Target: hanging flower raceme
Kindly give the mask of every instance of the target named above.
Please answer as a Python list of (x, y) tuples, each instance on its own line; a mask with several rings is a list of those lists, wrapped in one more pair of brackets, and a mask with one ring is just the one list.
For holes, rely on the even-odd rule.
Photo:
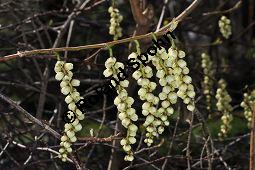
[(243, 106), (244, 111), (244, 115), (248, 122), (247, 124), (250, 129), (252, 122), (253, 109), (255, 102), (255, 90), (252, 91), (252, 92), (248, 94), (249, 93), (244, 93), (244, 98), (240, 105), (241, 105), (242, 108)]
[(103, 73), (105, 77), (110, 77), (110, 76), (116, 80), (111, 80), (112, 85), (116, 88), (118, 96), (114, 99), (114, 103), (117, 107), (118, 111), (118, 116), (121, 121), (122, 125), (127, 129), (127, 134), (125, 138), (120, 141), (120, 142), (123, 147), (123, 149), (127, 154), (124, 159), (126, 161), (132, 161), (134, 158), (132, 150), (131, 145), (132, 144), (136, 143), (136, 138), (135, 138), (138, 128), (133, 122), (137, 121), (138, 117), (134, 108), (132, 108), (132, 104), (134, 103), (134, 99), (131, 97), (129, 97), (127, 92), (125, 88), (127, 88), (129, 84), (129, 80), (119, 80), (118, 75), (121, 71), (120, 72), (120, 68), (124, 70), (124, 64), (120, 62), (117, 62), (115, 57), (112, 56), (112, 52), (110, 52), (110, 57), (106, 60), (105, 65), (106, 69)]
[(231, 100), (232, 100), (229, 94), (228, 93), (226, 88), (227, 84), (225, 80), (221, 79), (220, 81), (219, 79), (218, 86), (219, 86), (217, 90), (216, 95), (217, 102), (216, 104), (218, 111), (222, 112), (223, 114), (221, 118), (222, 122), (222, 124), (220, 128), (220, 132), (218, 134), (219, 138), (226, 137), (228, 132), (229, 132), (231, 128), (231, 124), (230, 124), (233, 118), (231, 112), (233, 109), (231, 105), (230, 104)]
[(152, 64), (156, 67), (157, 71), (156, 75), (159, 79), (159, 83), (162, 88), (162, 90), (159, 94), (159, 98), (162, 102), (161, 103), (161, 107), (157, 110), (156, 115), (156, 117), (160, 118), (162, 122), (159, 126), (158, 129), (158, 133), (161, 134), (164, 132), (164, 126), (169, 126), (169, 124), (168, 117), (172, 115), (174, 112), (174, 110), (171, 104), (175, 104), (177, 101), (177, 96), (173, 89), (175, 89), (172, 84), (174, 80), (174, 75), (173, 77), (171, 66), (170, 57), (165, 49), (164, 48), (162, 49), (157, 49), (157, 53), (155, 57), (150, 57), (152, 61)]
[(109, 34), (114, 36), (114, 40), (116, 40), (120, 37), (122, 37), (122, 28), (120, 26), (121, 21), (123, 20), (123, 16), (120, 14), (118, 9), (111, 6), (112, 7), (109, 7), (108, 11), (110, 14), (111, 20), (110, 18), (110, 23)]
[(174, 80), (172, 83), (173, 87), (176, 89), (178, 89), (177, 93), (173, 93), (175, 92), (169, 94), (169, 98), (172, 98), (172, 100), (175, 100), (175, 98), (180, 97), (187, 106), (187, 109), (190, 111), (194, 111), (195, 108), (194, 103), (195, 94), (194, 87), (192, 84), (192, 78), (188, 75), (189, 73), (189, 69), (185, 60), (184, 61), (185, 53), (185, 52), (181, 50), (179, 50), (174, 46), (172, 46), (172, 47), (168, 49), (169, 60), (167, 61), (172, 64), (172, 69)]
[[(185, 57), (185, 53), (183, 51), (179, 50), (175, 47), (174, 41), (172, 41), (172, 47), (167, 50), (166, 52), (165, 48), (157, 48), (157, 52), (155, 56), (151, 56), (147, 57), (152, 61), (152, 64), (156, 67), (157, 71), (156, 75), (159, 79), (159, 83), (163, 90), (159, 93), (159, 97), (161, 102), (161, 107), (157, 111), (155, 116), (161, 119), (161, 124), (159, 124), (158, 131), (159, 134), (163, 133), (164, 127), (169, 125), (168, 117), (172, 115), (174, 112), (172, 105), (176, 104), (178, 97), (182, 98), (182, 99), (187, 106), (187, 110), (193, 111), (195, 107), (193, 102), (195, 95), (194, 88), (191, 82), (191, 77), (188, 76), (189, 70), (186, 63), (183, 58)], [(154, 37), (155, 41), (156, 39), (155, 35)]]
[(146, 117), (145, 121), (143, 125), (146, 129), (147, 133), (146, 134), (146, 138), (144, 141), (149, 147), (153, 142), (153, 138), (158, 135), (157, 131), (157, 127), (162, 123), (159, 119), (155, 117), (157, 109), (156, 108), (157, 103), (158, 105), (159, 99), (159, 98), (154, 95), (153, 92), (156, 88), (156, 83), (151, 81), (150, 80), (150, 79), (153, 75), (152, 68), (149, 66), (144, 66), (141, 61), (137, 58), (138, 54), (133, 52), (128, 57), (128, 59), (133, 59), (133, 61), (138, 62), (140, 63), (140, 67), (132, 74), (132, 77), (137, 80), (137, 82), (140, 87), (139, 91), (138, 89), (138, 94), (141, 100), (145, 101), (142, 105), (142, 114)]
[(211, 98), (213, 87), (213, 81), (212, 79), (214, 76), (213, 64), (211, 60), (209, 55), (205, 53), (202, 53), (201, 57), (202, 59), (202, 65), (204, 76), (203, 82), (202, 84), (203, 88), (203, 92), (206, 98), (207, 110), (211, 111)]
[(222, 16), (221, 19), (220, 19), (218, 24), (219, 24), (220, 31), (224, 38), (225, 37), (227, 40), (232, 33), (231, 28), (231, 23), (230, 18), (229, 20), (226, 16)]
[(54, 69), (56, 73), (55, 78), (56, 80), (61, 81), (60, 85), (62, 94), (66, 95), (65, 101), (68, 105), (68, 107), (69, 111), (68, 111), (67, 115), (70, 121), (70, 123), (66, 123), (64, 126), (64, 133), (62, 137), (61, 136), (61, 141), (60, 145), (61, 147), (59, 150), (60, 154), (59, 157), (63, 160), (61, 161), (66, 161), (68, 153), (72, 152), (71, 143), (76, 142), (77, 140), (75, 133), (81, 130), (82, 126), (79, 122), (79, 121), (84, 119), (84, 114), (77, 108), (76, 103), (82, 98), (75, 88), (76, 87), (80, 85), (80, 81), (76, 79), (73, 79), (73, 74), (71, 70), (73, 69), (73, 64), (71, 63), (66, 63), (63, 61), (57, 61), (57, 62)]

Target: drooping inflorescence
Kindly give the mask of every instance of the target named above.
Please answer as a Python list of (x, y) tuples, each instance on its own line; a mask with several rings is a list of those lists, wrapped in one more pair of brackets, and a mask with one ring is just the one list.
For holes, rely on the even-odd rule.
[(118, 111), (118, 116), (121, 121), (122, 125), (127, 129), (127, 133), (125, 138), (120, 141), (122, 142), (120, 142), (123, 147), (123, 149), (127, 154), (124, 159), (126, 161), (132, 161), (134, 158), (132, 150), (131, 145), (132, 144), (136, 143), (136, 138), (135, 138), (138, 128), (133, 122), (138, 120), (138, 117), (134, 108), (132, 108), (132, 104), (134, 103), (134, 99), (132, 97), (128, 96), (128, 94), (125, 88), (127, 88), (129, 84), (129, 80), (120, 79), (117, 74), (121, 74), (120, 68), (124, 70), (124, 64), (120, 62), (117, 62), (115, 57), (112, 56), (112, 52), (110, 52), (110, 57), (106, 60), (105, 65), (106, 69), (103, 73), (105, 77), (110, 77), (111, 75), (114, 80), (111, 80), (112, 85), (116, 88), (118, 96), (114, 99), (114, 103), (117, 107)]
[(177, 47), (173, 46), (172, 47), (168, 49), (169, 61), (172, 65), (172, 69), (174, 78), (173, 87), (178, 90), (176, 94), (177, 94), (178, 98), (179, 96), (187, 106), (187, 109), (192, 112), (195, 108), (194, 103), (195, 94), (194, 87), (192, 84), (192, 78), (188, 75), (189, 73), (189, 69), (188, 69), (186, 61), (184, 59), (185, 55), (186, 55), (184, 51), (178, 49)]
[(230, 124), (233, 118), (231, 112), (233, 109), (230, 103), (232, 99), (228, 93), (226, 88), (227, 84), (225, 80), (221, 79), (218, 83), (218, 88), (216, 94), (217, 103), (216, 104), (218, 111), (222, 112), (222, 114), (223, 114), (221, 118), (222, 122), (222, 124), (220, 128), (220, 132), (218, 134), (219, 138), (226, 137), (228, 132), (229, 132), (231, 128), (231, 124)]
[(146, 117), (145, 121), (143, 125), (146, 129), (146, 138), (144, 141), (149, 147), (153, 142), (153, 138), (158, 135), (157, 130), (157, 126), (161, 125), (161, 121), (156, 117), (155, 117), (157, 109), (156, 108), (157, 103), (158, 105), (159, 99), (159, 98), (154, 95), (153, 92), (156, 88), (156, 83), (149, 80), (153, 76), (153, 72), (151, 67), (149, 66), (144, 66), (141, 61), (137, 58), (139, 54), (132, 52), (128, 57), (129, 59), (133, 59), (133, 61), (138, 62), (140, 63), (140, 67), (132, 74), (132, 77), (137, 80), (137, 83), (140, 87), (139, 91), (138, 89), (138, 94), (141, 100), (145, 101), (142, 105), (142, 114)]
[(57, 61), (57, 62), (54, 69), (56, 73), (55, 78), (56, 80), (61, 81), (60, 85), (61, 89), (61, 94), (62, 92), (65, 96), (66, 94), (65, 101), (68, 105), (68, 107), (69, 111), (68, 111), (67, 115), (71, 121), (70, 123), (66, 123), (64, 126), (64, 133), (62, 137), (61, 136), (61, 141), (60, 145), (61, 147), (59, 150), (60, 154), (59, 157), (63, 160), (61, 161), (66, 161), (68, 153), (72, 152), (71, 143), (76, 142), (77, 140), (75, 133), (81, 130), (82, 126), (79, 122), (79, 121), (84, 119), (84, 113), (83, 113), (77, 108), (76, 103), (82, 98), (75, 88), (76, 87), (80, 85), (80, 81), (76, 79), (73, 79), (73, 74), (71, 70), (73, 69), (73, 64), (71, 63), (66, 63), (63, 61)]
[(255, 102), (255, 90), (254, 90), (250, 93), (244, 93), (243, 98), (244, 96), (243, 100), (240, 105), (241, 105), (242, 108), (243, 106), (244, 111), (244, 115), (248, 122), (247, 124), (250, 129), (252, 123), (253, 109)]
[(211, 60), (209, 55), (205, 53), (202, 53), (201, 57), (202, 59), (202, 65), (204, 76), (202, 85), (203, 89), (203, 92), (206, 98), (207, 110), (211, 111), (211, 96), (213, 93), (213, 79), (212, 79), (214, 76), (213, 64)]
[(218, 24), (219, 24), (220, 31), (224, 38), (228, 39), (231, 34), (232, 34), (231, 27), (231, 23), (230, 18), (229, 20), (226, 16), (222, 16), (220, 19)]
[[(164, 127), (169, 125), (168, 117), (174, 113), (173, 104), (177, 104), (176, 103), (179, 96), (187, 106), (188, 111), (193, 111), (195, 107), (194, 106), (194, 101), (195, 94), (193, 85), (191, 83), (192, 80), (190, 76), (188, 76), (189, 70), (186, 63), (183, 58), (185, 57), (185, 51), (179, 50), (173, 45), (167, 52), (165, 48), (157, 48), (157, 52), (155, 56), (150, 56), (149, 54), (149, 59), (156, 68), (157, 72), (155, 77), (159, 78), (159, 83), (163, 90), (159, 94), (159, 98), (161, 102), (161, 107), (159, 107), (154, 115), (154, 119), (153, 124), (157, 127), (157, 133), (160, 134), (164, 132)], [(155, 135), (156, 131), (153, 131)]]
[(159, 94), (159, 98), (161, 102), (161, 107), (157, 108), (156, 116), (161, 119), (162, 123), (160, 125), (159, 123), (158, 132), (159, 134), (163, 134), (165, 126), (169, 126), (169, 124), (168, 117), (172, 115), (174, 112), (174, 108), (173, 110), (172, 104), (175, 104), (177, 101), (177, 95), (174, 91), (173, 83), (174, 79), (173, 75), (172, 74), (171, 63), (169, 60), (170, 57), (165, 49), (165, 48), (161, 49), (157, 49), (157, 53), (155, 57), (150, 57), (152, 61), (152, 63), (156, 68), (157, 70), (156, 77), (159, 78), (159, 83), (162, 88), (162, 90)]
[(110, 23), (109, 34), (114, 36), (114, 40), (116, 40), (121, 37), (122, 37), (122, 28), (120, 26), (121, 21), (123, 20), (123, 16), (120, 14), (118, 9), (111, 6), (112, 7), (109, 7), (108, 11), (110, 14), (111, 20), (110, 18)]
[[(165, 127), (169, 125), (168, 117), (174, 113), (173, 105), (177, 103), (178, 98), (181, 98), (187, 106), (187, 110), (192, 111), (195, 109), (194, 102), (195, 94), (194, 87), (192, 84), (192, 79), (189, 75), (189, 69), (185, 60), (184, 59), (185, 55), (186, 55), (184, 51), (178, 49), (173, 42), (172, 47), (167, 50), (164, 47), (163, 50), (157, 41), (156, 46), (150, 49), (154, 50), (155, 56), (153, 52), (143, 53), (140, 52), (140, 46), (137, 40), (135, 40), (137, 51), (132, 53), (128, 56), (128, 65), (132, 65), (132, 70), (134, 70), (132, 76), (140, 87), (138, 91), (139, 98), (143, 101), (142, 108), (142, 113), (145, 117), (145, 121), (143, 124), (146, 130), (146, 137), (144, 141), (149, 147), (153, 143), (153, 139), (164, 132)], [(107, 69), (103, 73), (105, 77), (111, 77), (111, 85), (116, 88), (118, 95), (113, 102), (117, 106), (118, 112), (118, 116), (122, 122), (123, 126), (128, 129), (126, 138), (122, 139), (120, 143), (127, 154), (124, 159), (131, 162), (134, 158), (131, 147), (136, 141), (135, 137), (138, 127), (133, 122), (137, 121), (138, 117), (135, 112), (135, 110), (131, 107), (134, 102), (133, 98), (129, 97), (125, 88), (127, 88), (129, 83), (126, 79), (119, 76), (126, 74), (124, 70), (124, 64), (120, 62), (117, 62), (115, 57), (113, 57), (111, 48), (109, 48), (110, 56), (106, 61), (105, 65)], [(157, 84), (150, 79), (153, 77), (153, 69), (148, 65), (151, 61), (157, 70), (156, 77), (159, 78), (159, 83), (162, 88), (162, 90), (157, 97), (154, 93)], [(164, 38), (170, 42), (166, 35)]]

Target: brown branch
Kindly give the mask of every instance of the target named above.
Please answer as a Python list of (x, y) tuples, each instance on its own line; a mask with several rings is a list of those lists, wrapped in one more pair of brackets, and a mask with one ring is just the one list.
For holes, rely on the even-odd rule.
[(147, 25), (148, 23), (148, 18), (146, 17), (147, 16), (143, 14), (143, 12), (140, 8), (139, 4), (140, 2), (136, 0), (130, 0), (131, 9), (135, 20), (138, 25)]
[(61, 135), (53, 129), (47, 124), (37, 119), (28, 112), (21, 107), (22, 106), (17, 105), (14, 101), (0, 93), (0, 99), (1, 99), (6, 102), (13, 107), (14, 107), (14, 109), (22, 113), (31, 121), (36, 124), (40, 126), (51, 134), (55, 137), (59, 139), (60, 139)]
[[(111, 154), (108, 164), (107, 170), (116, 170), (120, 169), (120, 158), (116, 149), (114, 149), (120, 147), (120, 143), (115, 140), (113, 140), (112, 145), (113, 146), (111, 150)], [(121, 124), (120, 120), (117, 115), (116, 118), (117, 116), (114, 130), (114, 135), (118, 135), (118, 131), (119, 131), (122, 129), (120, 128)]]
[[(201, 1), (202, 0), (194, 0), (191, 5), (187, 8), (179, 15), (174, 19), (179, 23), (180, 22), (185, 18), (198, 6)], [(172, 19), (172, 21), (160, 29), (159, 31), (161, 31), (165, 30), (170, 27), (173, 21)]]
[(124, 137), (120, 137), (120, 133), (116, 134), (116, 135), (105, 138), (91, 137), (82, 137), (77, 139), (80, 141), (88, 141), (93, 143), (100, 142), (111, 142), (115, 140), (119, 140), (123, 138)]
[[(0, 99), (1, 99), (9, 104), (13, 107), (18, 111), (22, 113), (31, 121), (36, 124), (40, 126), (51, 134), (58, 139), (62, 138), (61, 137), (61, 135), (53, 129), (47, 124), (42, 121), (41, 121), (37, 119), (21, 107), (14, 102), (14, 101), (0, 93)], [(71, 156), (72, 160), (76, 167), (76, 169), (81, 170), (82, 170), (82, 169), (78, 161), (74, 155), (72, 153)]]
[[(50, 152), (55, 154), (57, 155), (60, 153), (50, 148), (46, 147), (34, 147), (33, 149), (44, 151)], [(10, 142), (12, 142), (12, 143), (17, 146), (21, 148), (30, 149), (30, 147), (17, 142), (14, 140)], [(73, 162), (71, 159), (67, 158), (67, 159), (69, 162)], [(7, 141), (9, 142), (11, 141), (9, 141)]]
[(82, 170), (82, 168), (80, 164), (82, 163), (79, 163), (79, 162), (76, 157), (72, 154), (71, 153), (71, 157), (74, 163), (77, 170)]
[[(130, 4), (132, 11), (133, 16), (136, 22), (136, 28), (132, 36), (141, 35), (148, 33), (151, 25), (151, 23), (154, 17), (154, 10), (153, 5), (145, 3), (148, 1), (144, 0), (143, 2), (135, 0), (130, 0)], [(147, 4), (146, 9), (145, 9), (141, 7), (141, 3), (143, 4)], [(149, 39), (144, 39), (142, 42), (146, 43), (149, 42)], [(132, 45), (131, 43), (130, 45)]]
[(191, 137), (192, 133), (193, 121), (194, 117), (194, 113), (192, 112), (191, 114), (190, 127), (188, 135), (187, 144), (186, 151), (186, 155), (188, 168), (186, 169), (191, 170), (191, 166), (190, 163), (191, 159), (190, 152), (191, 154), (190, 147)]
[(143, 148), (138, 151), (137, 151), (133, 154), (137, 154), (141, 153), (145, 151), (156, 149), (160, 147), (164, 144), (165, 140), (163, 139), (165, 138), (161, 139), (160, 143), (151, 147)]
[(107, 0), (99, 0), (101, 1), (96, 1), (95, 3), (90, 6), (83, 9), (83, 11), (86, 11), (92, 9), (92, 8), (97, 6), (98, 5), (99, 5)]
[(80, 11), (83, 10), (85, 7), (90, 1), (91, 0), (85, 0), (83, 3), (79, 2), (81, 3), (77, 5), (76, 8), (78, 8), (79, 11), (75, 12), (77, 11), (74, 11), (70, 14), (65, 22), (61, 27), (61, 29), (54, 43), (53, 47), (58, 47), (60, 44), (61, 40), (65, 33), (71, 21), (82, 12)]
[(232, 12), (233, 11), (240, 8), (242, 4), (242, 0), (238, 1), (232, 8), (222, 11), (215, 11), (211, 12), (203, 13), (203, 16), (214, 15), (220, 14), (219, 15)]
[(156, 162), (162, 161), (169, 158), (176, 159), (184, 159), (187, 157), (183, 156), (169, 156), (171, 155), (163, 157), (153, 160), (149, 161), (148, 161), (144, 163), (136, 164), (132, 166), (132, 165), (125, 168), (122, 170), (126, 170), (139, 167), (152, 164)]
[[(141, 35), (127, 38), (114, 41), (107, 42), (103, 43), (88, 45), (73, 47), (63, 47), (59, 48), (41, 49), (35, 50), (20, 52), (18, 52), (15, 54), (8, 55), (0, 58), (0, 62), (6, 61), (17, 58), (21, 58), (27, 56), (38, 54), (46, 54), (55, 52), (70, 51), (78, 51), (88, 49), (104, 48), (108, 46), (120, 44), (133, 41), (134, 40), (138, 40), (152, 37), (153, 33), (149, 33), (147, 34)], [(195, 0), (191, 5), (178, 16), (176, 18), (177, 21), (180, 22), (192, 12), (198, 5), (201, 1), (202, 0)], [(162, 35), (166, 33), (174, 20), (173, 19), (170, 23), (163, 27), (157, 32), (154, 32), (155, 35)]]
[(250, 165), (249, 170), (254, 170), (255, 168), (255, 105), (254, 103), (253, 109), (252, 124), (251, 130), (250, 143)]
[(37, 109), (36, 116), (37, 119), (41, 119), (43, 114), (44, 107), (46, 99), (47, 88), (48, 86), (49, 70), (49, 66), (47, 61), (45, 68), (42, 79), (42, 83), (40, 92), (38, 105)]

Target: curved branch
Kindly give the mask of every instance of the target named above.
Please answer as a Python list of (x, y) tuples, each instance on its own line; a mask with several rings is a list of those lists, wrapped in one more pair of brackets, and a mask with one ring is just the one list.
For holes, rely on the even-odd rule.
[(88, 49), (104, 48), (108, 46), (120, 44), (130, 42), (134, 40), (138, 40), (152, 37), (153, 34), (157, 35), (157, 36), (165, 34), (167, 31), (171, 31), (173, 30), (169, 30), (169, 28), (173, 22), (180, 22), (192, 12), (198, 5), (201, 1), (202, 0), (194, 0), (193, 3), (178, 16), (171, 21), (170, 23), (163, 27), (157, 32), (152, 33), (152, 32), (147, 34), (131, 37), (114, 41), (107, 42), (103, 43), (88, 45), (73, 47), (66, 47), (56, 48), (42, 49), (27, 51), (22, 52), (18, 52), (15, 54), (8, 55), (0, 58), (0, 62), (7, 61), (12, 59), (19, 58), (36, 54), (46, 54), (55, 52), (70, 51), (78, 51)]

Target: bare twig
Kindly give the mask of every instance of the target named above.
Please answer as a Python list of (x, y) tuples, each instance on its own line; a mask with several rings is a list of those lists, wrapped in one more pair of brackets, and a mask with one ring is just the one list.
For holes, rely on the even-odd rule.
[(111, 142), (115, 140), (119, 140), (123, 137), (120, 137), (120, 133), (119, 133), (116, 135), (105, 138), (90, 137), (82, 137), (78, 138), (80, 142), (81, 141), (89, 141), (94, 143), (97, 142)]
[(14, 102), (14, 101), (0, 93), (0, 99), (1, 99), (6, 102), (13, 107), (18, 111), (22, 113), (31, 121), (36, 124), (40, 126), (51, 134), (55, 137), (59, 139), (60, 139), (61, 135), (49, 126), (48, 124), (44, 123), (41, 121), (37, 119), (21, 107)]
[[(171, 21), (171, 22), (159, 30), (158, 32), (145, 34), (118, 40), (114, 41), (107, 42), (103, 43), (88, 45), (72, 47), (51, 48), (47, 49), (42, 49), (27, 51), (22, 52), (18, 52), (15, 54), (8, 55), (0, 58), (0, 62), (6, 61), (17, 58), (21, 58), (27, 56), (29, 56), (37, 54), (46, 54), (55, 52), (70, 51), (78, 51), (87, 49), (104, 48), (108, 46), (120, 44), (133, 41), (134, 40), (138, 40), (146, 38), (151, 38), (153, 34), (158, 35), (162, 35), (166, 33), (171, 25), (173, 21)], [(201, 1), (202, 0), (195, 0), (193, 3), (178, 16), (176, 17), (176, 21), (180, 22), (192, 12), (198, 5)]]
[(166, 6), (168, 2), (168, 0), (165, 0), (164, 3), (161, 13), (159, 21), (157, 25), (156, 32), (160, 29), (164, 16), (166, 8)]
[(254, 103), (253, 109), (252, 124), (251, 130), (250, 143), (250, 165), (249, 169), (252, 170), (254, 170), (255, 166), (255, 105)]
[(131, 5), (131, 9), (135, 20), (138, 25), (147, 25), (148, 23), (148, 19), (145, 14), (144, 16), (143, 13), (141, 12), (143, 12), (140, 8), (139, 1), (135, 0), (129, 0)]
[[(39, 150), (46, 151), (59, 155), (59, 152), (56, 151), (50, 148), (44, 147), (37, 147), (34, 149)], [(12, 141), (13, 144), (22, 148), (28, 148), (28, 146), (26, 146), (15, 141)], [(67, 159), (69, 162), (73, 162), (71, 159), (67, 158)]]
[(1, 156), (6, 149), (8, 147), (10, 143), (8, 141), (5, 146), (2, 148), (2, 146), (0, 146), (2, 151), (0, 153), (0, 158)]
[(227, 13), (229, 13), (241, 7), (242, 3), (242, 0), (238, 1), (232, 8), (222, 11), (215, 11), (211, 12), (203, 13), (203, 16), (213, 15), (217, 15), (217, 14), (221, 15)]
[[(175, 22), (176, 21), (179, 23), (180, 22), (185, 18), (199, 5), (202, 0), (194, 0), (190, 6), (185, 9), (182, 13), (175, 18)], [(171, 25), (173, 21), (172, 19), (172, 21), (160, 29), (159, 32), (160, 32), (169, 28)]]
[(191, 168), (190, 162), (191, 158), (190, 153), (191, 152), (190, 149), (190, 145), (191, 137), (193, 124), (194, 114), (192, 111), (191, 115), (192, 113), (190, 123), (190, 127), (188, 135), (187, 143), (186, 152), (187, 162), (188, 168), (186, 169), (190, 170)]

